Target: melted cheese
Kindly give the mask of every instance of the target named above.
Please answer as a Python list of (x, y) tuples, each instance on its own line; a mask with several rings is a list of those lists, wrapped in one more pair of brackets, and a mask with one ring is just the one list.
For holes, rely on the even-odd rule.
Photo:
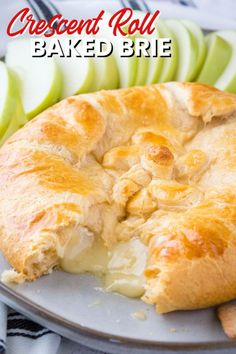
[(105, 283), (107, 291), (113, 291), (118, 292), (129, 297), (141, 297), (144, 292), (144, 287), (145, 279), (143, 274), (146, 263), (147, 252), (146, 247), (140, 240), (134, 238), (126, 242), (122, 242), (116, 245), (110, 254), (110, 259), (108, 265), (108, 271), (105, 278)]
[(95, 274), (102, 275), (106, 273), (107, 266), (108, 260), (108, 253), (101, 240), (96, 240), (90, 239), (86, 244), (79, 241), (77, 236), (77, 238), (72, 238), (67, 246), (65, 251), (64, 256), (61, 261), (61, 268), (66, 271), (72, 273), (80, 273), (89, 272)]
[(89, 272), (98, 275), (104, 275), (104, 286), (107, 291), (117, 292), (129, 297), (139, 297), (143, 295), (144, 291), (144, 283), (145, 281), (143, 273), (146, 264), (147, 250), (145, 245), (135, 238), (125, 242), (120, 242), (109, 251), (104, 245), (102, 239), (94, 240), (94, 237), (88, 233), (88, 238), (86, 242), (80, 238), (80, 241), (77, 237), (73, 237), (67, 246), (62, 259), (61, 260), (61, 268), (66, 271), (72, 273), (78, 273)]

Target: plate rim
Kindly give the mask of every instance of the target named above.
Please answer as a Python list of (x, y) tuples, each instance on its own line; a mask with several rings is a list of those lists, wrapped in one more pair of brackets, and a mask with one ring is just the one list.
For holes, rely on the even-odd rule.
[(236, 342), (230, 339), (218, 342), (200, 342), (196, 343), (192, 342), (187, 343), (185, 342), (163, 342), (152, 340), (147, 341), (143, 340), (129, 338), (122, 336), (110, 334), (106, 332), (92, 329), (69, 320), (53, 312), (52, 312), (21, 294), (0, 281), (0, 296), (6, 304), (14, 308), (16, 304), (16, 311), (19, 306), (21, 310), (19, 311), (28, 316), (32, 314), (40, 324), (63, 336), (76, 342), (82, 344), (78, 337), (83, 337), (93, 341), (102, 343), (106, 345), (121, 346), (129, 347), (131, 349), (145, 349), (151, 352), (161, 349), (168, 350), (196, 350), (203, 349), (207, 350), (224, 349), (236, 348)]

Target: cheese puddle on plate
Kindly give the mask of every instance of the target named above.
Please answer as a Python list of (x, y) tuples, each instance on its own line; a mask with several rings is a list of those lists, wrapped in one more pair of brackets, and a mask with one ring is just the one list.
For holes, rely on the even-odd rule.
[(109, 250), (104, 246), (103, 240), (99, 239), (94, 239), (93, 233), (89, 233), (76, 237), (72, 237), (65, 250), (64, 255), (61, 261), (61, 268), (66, 271), (72, 273), (82, 273), (87, 272), (104, 277), (104, 286), (107, 291), (117, 292), (128, 297), (141, 297), (144, 292), (145, 279), (143, 273), (146, 264), (147, 252), (147, 248), (138, 238), (133, 238), (128, 241), (119, 243)]

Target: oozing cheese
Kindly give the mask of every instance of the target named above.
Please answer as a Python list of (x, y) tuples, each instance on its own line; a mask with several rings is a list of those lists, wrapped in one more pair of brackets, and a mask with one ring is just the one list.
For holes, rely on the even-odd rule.
[[(78, 241), (78, 236), (76, 245), (76, 239), (72, 237), (72, 239), (67, 246), (65, 251), (64, 256), (61, 261), (61, 268), (66, 271), (72, 273), (80, 273), (89, 272), (94, 274), (101, 275), (105, 274), (107, 270), (108, 257), (108, 253), (101, 240), (93, 240), (87, 243), (87, 245), (83, 244), (81, 247), (81, 241)], [(77, 252), (74, 250), (77, 249)]]
[(146, 259), (147, 255), (146, 246), (139, 241), (139, 240), (135, 238), (126, 242), (122, 242), (116, 245), (109, 255), (108, 270), (105, 279), (105, 283), (107, 291), (113, 291), (118, 292), (125, 295), (129, 297), (139, 297), (143, 294), (144, 290), (144, 277), (143, 273), (146, 263)]
[(107, 291), (117, 292), (129, 297), (141, 297), (144, 291), (144, 277), (143, 272), (146, 264), (147, 250), (145, 245), (140, 242), (136, 237), (126, 242), (120, 242), (109, 251), (104, 245), (102, 240), (94, 240), (92, 234), (87, 238), (87, 242), (74, 237), (68, 244), (61, 262), (61, 267), (66, 271), (72, 273), (80, 273), (89, 272), (98, 275), (104, 275), (104, 286)]

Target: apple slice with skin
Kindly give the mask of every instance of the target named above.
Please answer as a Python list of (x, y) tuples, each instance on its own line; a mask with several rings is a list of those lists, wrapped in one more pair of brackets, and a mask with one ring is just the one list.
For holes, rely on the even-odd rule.
[[(119, 51), (119, 49), (121, 45), (120, 41), (121, 41), (125, 38), (120, 36), (114, 37), (110, 39), (113, 43), (114, 47), (114, 54), (119, 72), (119, 78), (120, 86), (121, 88), (134, 86), (136, 83), (136, 78), (138, 66), (138, 62), (137, 57), (134, 56), (130, 57), (121, 57)], [(134, 41), (134, 37), (127, 36), (126, 38), (128, 38)]]
[(30, 39), (17, 39), (8, 43), (6, 55), (6, 64), (16, 72), (20, 79), (22, 99), (24, 109), (28, 118), (32, 118), (39, 113), (56, 102), (59, 98), (61, 93), (61, 78), (59, 69), (54, 59), (48, 58), (32, 58), (30, 51)]
[[(156, 57), (150, 57), (148, 70), (146, 80), (146, 84), (152, 84), (157, 83), (160, 76), (164, 61), (163, 60), (164, 58), (158, 56)], [(153, 38), (157, 39), (163, 37), (161, 30), (161, 22), (159, 19), (157, 22), (157, 27), (155, 32)]]
[(14, 115), (17, 110), (19, 118), (18, 123), (23, 126), (27, 121), (26, 117), (24, 113), (20, 97), (18, 82), (15, 74), (2, 62), (0, 62), (0, 81), (1, 85), (0, 96), (0, 139), (2, 138), (10, 125)]
[[(172, 38), (172, 57), (168, 58), (160, 57), (152, 57), (146, 58), (144, 57), (138, 58), (138, 62), (137, 75), (135, 83), (136, 85), (153, 84), (153, 83), (170, 81), (173, 77), (174, 73), (176, 69), (177, 61), (176, 44), (174, 39)], [(171, 38), (171, 33), (168, 29), (164, 22), (158, 18), (155, 24), (157, 29), (150, 35), (146, 35), (142, 37), (150, 40), (160, 38)], [(142, 20), (146, 13), (139, 11), (134, 11), (136, 16)]]
[(89, 58), (80, 57), (78, 58), (61, 58), (57, 57), (57, 61), (62, 74), (63, 83), (63, 87), (61, 97), (64, 98), (77, 94), (88, 92), (92, 84), (93, 77), (94, 71), (92, 60)]
[(234, 31), (221, 31), (217, 34), (231, 45), (232, 51), (232, 55), (228, 64), (221, 76), (218, 79), (215, 84), (215, 87), (219, 88), (219, 89), (234, 93), (236, 93), (236, 32)]
[(2, 146), (5, 141), (14, 133), (20, 128), (20, 125), (16, 116), (13, 116), (11, 121), (6, 131), (0, 140), (0, 146)]
[[(137, 69), (135, 81), (134, 85), (145, 85), (147, 81), (147, 77), (150, 63), (152, 59), (152, 57), (146, 57), (142, 55), (140, 55), (142, 56), (137, 58)], [(157, 30), (155, 30), (153, 34), (149, 35), (142, 35), (138, 34), (137, 37), (141, 39), (146, 39), (150, 40), (157, 37)], [(146, 15), (147, 14), (141, 11), (135, 10), (134, 12), (133, 10), (134, 17), (142, 21)], [(136, 38), (137, 40), (136, 36), (134, 40), (135, 42), (136, 45)]]
[(192, 79), (193, 79), (197, 76), (203, 65), (204, 60), (206, 56), (207, 49), (206, 47), (206, 43), (204, 35), (200, 27), (195, 23), (191, 21), (187, 20), (183, 20), (181, 21), (194, 38), (195, 38), (197, 47), (197, 62), (195, 67), (195, 71), (193, 71), (192, 75)]
[(15, 97), (15, 109), (14, 114), (16, 114), (18, 122), (20, 126), (21, 127), (25, 125), (28, 121), (27, 117), (24, 110), (22, 101), (21, 97), (20, 88), (20, 82), (19, 78), (16, 73), (12, 70), (8, 68), (10, 74), (12, 85), (15, 87), (12, 89), (13, 97)]
[(119, 72), (119, 78), (120, 86), (121, 88), (134, 86), (136, 81), (137, 65), (137, 57), (134, 56), (130, 57), (120, 57), (118, 48), (120, 47), (119, 40), (114, 40), (113, 45), (114, 43), (114, 53), (116, 60)]
[(0, 146), (13, 134), (19, 129), (23, 126), (22, 121), (26, 122), (26, 116), (23, 110), (21, 100), (19, 95), (19, 100), (16, 105), (15, 108), (15, 110), (12, 116), (11, 115), (11, 120), (7, 129), (2, 137), (1, 136), (0, 142)]
[[(3, 136), (0, 140), (0, 146), (13, 134), (24, 125), (27, 121), (26, 116), (23, 110), (23, 107), (21, 101), (20, 95), (19, 94), (18, 99), (15, 103), (15, 111), (11, 117), (11, 120), (8, 127)], [(24, 123), (24, 124), (21, 123), (25, 122)]]
[(157, 69), (157, 71), (155, 81), (160, 83), (169, 81), (173, 80), (177, 68), (178, 62), (178, 50), (176, 40), (171, 32), (165, 23), (165, 21), (159, 20), (158, 21), (158, 26), (160, 33), (160, 37), (165, 38), (170, 38), (171, 40), (171, 57), (165, 58), (158, 57), (158, 61), (161, 61), (161, 67)]
[[(159, 82), (163, 82), (171, 80), (173, 76), (176, 66), (176, 61), (174, 56), (175, 46), (175, 42), (174, 44), (172, 40), (171, 46), (172, 50), (171, 51), (172, 56), (169, 58), (160, 57), (160, 56), (150, 58), (148, 74), (147, 75), (146, 83), (149, 84), (153, 84)], [(162, 20), (158, 19), (157, 24), (157, 29), (154, 33), (156, 38), (170, 38), (171, 34), (167, 27)]]
[[(146, 57), (142, 55), (143, 56), (136, 58), (138, 59), (137, 66), (137, 71), (135, 80), (134, 85), (145, 85), (146, 83), (148, 71), (149, 65), (150, 60), (148, 60), (152, 57)], [(141, 38), (140, 36), (139, 38)]]
[(192, 81), (196, 69), (197, 63), (197, 46), (195, 38), (192, 35), (180, 21), (172, 19), (174, 20), (166, 20), (166, 24), (171, 31), (173, 35), (176, 40), (178, 49), (178, 62), (176, 72), (174, 76), (174, 80), (179, 81)]
[[(74, 95), (89, 92), (90, 88), (91, 88), (92, 82), (94, 75), (94, 66), (91, 58), (77, 57), (64, 57), (56, 56), (55, 59), (59, 67), (61, 73), (62, 79), (62, 85), (61, 98), (65, 98)], [(63, 47), (65, 42), (70, 39), (67, 35), (62, 37), (58, 38)], [(85, 38), (83, 36), (79, 36), (72, 35), (72, 38), (81, 39)], [(81, 43), (77, 48), (79, 52), (83, 50)]]
[[(122, 41), (126, 38), (132, 39), (134, 43), (135, 39), (134, 36), (128, 36), (124, 37), (120, 34), (114, 36), (111, 29), (108, 24), (109, 20), (110, 20), (111, 14), (105, 13), (103, 17), (103, 20), (100, 25), (99, 37), (105, 38), (110, 41), (113, 45), (113, 52), (116, 62), (118, 70), (119, 76), (119, 87), (129, 87), (135, 85), (138, 63), (137, 57), (134, 56), (130, 57), (120, 57), (119, 50)], [(125, 31), (125, 27), (123, 30)]]
[(113, 55), (111, 55), (107, 57), (100, 57), (94, 58), (92, 59), (94, 67), (94, 74), (92, 79), (92, 83), (89, 89), (90, 92), (98, 91), (102, 89), (117, 89), (119, 85), (119, 76), (116, 61)]
[(214, 85), (218, 79), (224, 71), (230, 61), (232, 54), (232, 49), (230, 44), (224, 39), (215, 32), (210, 34), (206, 37), (207, 49), (207, 55), (204, 64), (200, 73), (196, 81), (199, 82), (211, 85)]
[(23, 109), (23, 106), (21, 100), (18, 83), (18, 80), (16, 76), (13, 72), (9, 71), (10, 73), (11, 79), (11, 83), (13, 86), (11, 92), (11, 101), (7, 102), (8, 105), (10, 102), (11, 108), (8, 112), (9, 116), (8, 121), (9, 119), (9, 123), (7, 128), (3, 135), (1, 136), (0, 141), (0, 146), (15, 132), (24, 125), (27, 121), (27, 119)]
[[(170, 80), (173, 76), (174, 71), (176, 66), (175, 59), (171, 58), (154, 57), (150, 56), (151, 57), (145, 57), (143, 56), (137, 59), (137, 72), (136, 76), (135, 85), (141, 85), (157, 83), (162, 75), (161, 82)], [(160, 38), (160, 37), (165, 38), (170, 38), (170, 33), (165, 25), (163, 21), (158, 18), (155, 24), (156, 28), (154, 32), (150, 35), (137, 36), (143, 38), (150, 40)], [(136, 17), (142, 20), (146, 14), (141, 11), (134, 11), (135, 17)], [(162, 72), (164, 62), (165, 63), (164, 68)], [(174, 44), (173, 44), (172, 51), (173, 50)], [(166, 64), (165, 61), (169, 61)], [(135, 41), (137, 40), (135, 37)]]
[(16, 98), (13, 92), (14, 86), (12, 82), (12, 77), (10, 76), (10, 72), (7, 67), (3, 62), (0, 62), (0, 81), (1, 85), (0, 94), (0, 137), (2, 137), (7, 129), (11, 120), (13, 112), (14, 112), (16, 102)]
[[(119, 74), (117, 64), (115, 59), (114, 54), (112, 54), (106, 57), (95, 57), (87, 60), (88, 67), (87, 70), (88, 72), (84, 71), (85, 75), (85, 87), (83, 84), (81, 87), (76, 93), (89, 92), (93, 92), (98, 91), (104, 89), (117, 89), (119, 86)], [(93, 37), (89, 37), (90, 39), (99, 38), (98, 34)], [(89, 39), (85, 36), (81, 36), (81, 40), (82, 38)], [(82, 50), (82, 44), (81, 47)], [(105, 47), (102, 48), (105, 49)]]

